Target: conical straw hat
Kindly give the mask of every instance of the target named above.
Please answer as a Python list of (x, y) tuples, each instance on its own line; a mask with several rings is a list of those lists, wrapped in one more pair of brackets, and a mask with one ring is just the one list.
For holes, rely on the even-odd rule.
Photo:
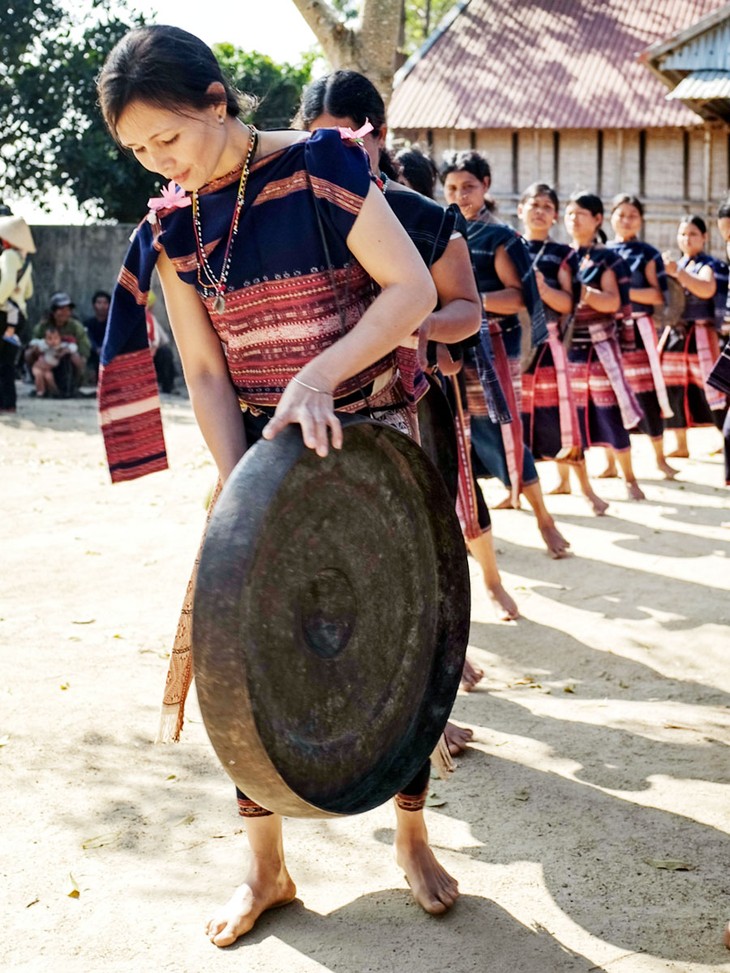
[(18, 249), (27, 253), (35, 253), (36, 249), (30, 229), (23, 218), (19, 216), (4, 216), (0, 218), (0, 238), (6, 241)]

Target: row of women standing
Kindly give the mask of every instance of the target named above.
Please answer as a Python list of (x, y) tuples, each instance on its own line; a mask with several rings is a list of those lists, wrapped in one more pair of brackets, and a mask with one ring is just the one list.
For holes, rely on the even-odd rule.
[[(727, 410), (726, 396), (711, 385), (710, 374), (719, 354), (718, 332), (724, 318), (727, 293), (727, 265), (706, 254), (707, 228), (699, 216), (685, 217), (679, 223), (677, 241), (683, 256), (665, 263), (658, 250), (640, 239), (643, 219), (642, 203), (634, 196), (620, 195), (613, 202), (610, 217), (615, 239), (605, 245), (603, 203), (588, 191), (572, 195), (563, 214), (571, 245), (558, 243), (549, 236), (560, 215), (557, 196), (550, 186), (538, 182), (525, 190), (517, 210), (548, 320), (549, 340), (533, 350), (520, 377), (520, 317), (501, 311), (524, 259), (515, 245), (508, 250), (514, 231), (498, 224), (484, 200), (490, 174), (485, 159), (476, 152), (458, 153), (442, 170), (446, 200), (456, 202), (470, 216), (469, 235), (497, 359), (503, 353), (510, 363), (529, 458), (568, 460), (596, 514), (607, 508), (591, 489), (585, 470), (584, 451), (591, 446), (604, 446), (609, 454), (605, 475), (615, 475), (617, 461), (632, 499), (644, 499), (631, 463), (631, 433), (645, 433), (653, 444), (658, 469), (669, 479), (677, 474), (664, 457), (664, 428), (672, 429), (678, 438), (672, 456), (688, 456), (686, 431), (689, 426), (713, 424), (722, 429)], [(488, 471), (506, 481), (497, 441), (475, 434), (473, 443)], [(684, 307), (681, 319), (663, 328), (656, 325), (653, 314), (669, 301), (668, 276)], [(558, 493), (568, 491), (568, 466), (564, 461)], [(508, 449), (514, 438), (502, 437)]]

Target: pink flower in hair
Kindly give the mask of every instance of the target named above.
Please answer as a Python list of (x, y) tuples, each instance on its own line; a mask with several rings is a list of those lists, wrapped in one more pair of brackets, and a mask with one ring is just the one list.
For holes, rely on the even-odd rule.
[(365, 122), (359, 129), (355, 131), (351, 128), (347, 127), (338, 127), (339, 134), (343, 140), (352, 140), (362, 144), (362, 138), (375, 129), (374, 128), (367, 118)]

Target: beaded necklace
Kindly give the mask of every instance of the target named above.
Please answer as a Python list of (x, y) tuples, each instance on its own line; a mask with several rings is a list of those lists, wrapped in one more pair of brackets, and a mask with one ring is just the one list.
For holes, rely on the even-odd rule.
[[(198, 282), (207, 299), (215, 294), (213, 310), (220, 315), (225, 311), (226, 302), (225, 293), (232, 255), (232, 247), (238, 231), (239, 221), (243, 206), (250, 165), (255, 153), (258, 137), (257, 131), (251, 126), (247, 126), (249, 133), (249, 143), (240, 178), (234, 210), (223, 259), (220, 277), (217, 280), (210, 266), (203, 242), (198, 195), (197, 191), (192, 192), (192, 214), (197, 253), (197, 276)], [(208, 279), (208, 284), (200, 277), (203, 269)]]

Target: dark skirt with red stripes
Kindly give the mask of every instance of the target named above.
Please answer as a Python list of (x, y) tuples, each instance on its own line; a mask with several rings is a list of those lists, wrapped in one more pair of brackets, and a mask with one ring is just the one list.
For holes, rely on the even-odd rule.
[(571, 387), (576, 403), (583, 447), (600, 446), (609, 447), (622, 452), (630, 448), (629, 434), (623, 425), (620, 411), (616, 397), (602, 365), (590, 344), (573, 344), (569, 352), (569, 372)]
[(555, 459), (563, 447), (562, 439), (557, 378), (552, 352), (547, 341), (538, 348), (534, 359), (522, 377), (522, 417), (524, 441), (536, 460)]
[(665, 420), (666, 428), (677, 429), (714, 425), (721, 429), (724, 417), (723, 411), (711, 409), (707, 400), (704, 382), (700, 367), (695, 334), (696, 325), (690, 323), (685, 327), (672, 329), (663, 351), (661, 360), (670, 404), (674, 413), (673, 417)]

